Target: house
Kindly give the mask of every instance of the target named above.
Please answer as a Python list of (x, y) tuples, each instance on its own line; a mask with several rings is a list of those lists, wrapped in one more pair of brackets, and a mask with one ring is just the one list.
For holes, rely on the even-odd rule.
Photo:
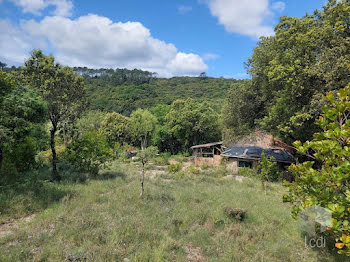
[(219, 166), (221, 162), (221, 153), (224, 149), (222, 140), (221, 142), (217, 142), (199, 145), (192, 146), (194, 161), (195, 165), (201, 166), (205, 164), (209, 166)]
[(259, 161), (263, 152), (266, 157), (271, 157), (273, 161), (277, 162), (278, 166), (281, 170), (288, 166), (294, 162), (294, 157), (290, 153), (283, 149), (279, 148), (263, 148), (256, 146), (234, 146), (229, 148), (222, 152), (221, 156), (226, 158), (228, 167), (232, 172), (237, 172), (240, 167), (254, 168), (258, 168)]
[(218, 142), (200, 145), (192, 146), (193, 154), (195, 164), (200, 166), (204, 164), (211, 166), (219, 166), (223, 158), (226, 160), (228, 166), (233, 172), (237, 172), (239, 167), (257, 168), (259, 160), (263, 151), (266, 156), (271, 157), (277, 162), (279, 167), (282, 169), (294, 162), (294, 158), (293, 156), (296, 152), (295, 148), (286, 144), (270, 135), (258, 130), (249, 135), (245, 136), (234, 143), (233, 143), (227, 148), (223, 146), (223, 142)]

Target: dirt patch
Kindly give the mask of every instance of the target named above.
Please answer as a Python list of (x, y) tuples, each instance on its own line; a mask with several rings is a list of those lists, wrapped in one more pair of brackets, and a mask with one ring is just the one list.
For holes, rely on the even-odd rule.
[(201, 251), (201, 247), (187, 246), (185, 248), (185, 253), (186, 251), (188, 261), (193, 261), (197, 262), (204, 261), (204, 256)]
[(5, 237), (12, 234), (16, 230), (19, 228), (20, 224), (30, 222), (35, 216), (35, 214), (33, 214), (28, 216), (20, 218), (11, 222), (0, 224), (0, 237)]

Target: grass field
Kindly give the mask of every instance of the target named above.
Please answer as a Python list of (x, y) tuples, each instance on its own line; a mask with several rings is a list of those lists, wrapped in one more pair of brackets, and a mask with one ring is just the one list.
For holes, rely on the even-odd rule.
[[(51, 196), (52, 201), (42, 200), (46, 203), (31, 209), (29, 202), (35, 200), (23, 197), (20, 202), (13, 200), (14, 210), (8, 209), (0, 214), (0, 261), (180, 261), (337, 261), (341, 261), (324, 250), (313, 250), (305, 247), (304, 240), (295, 221), (290, 217), (289, 206), (281, 201), (281, 196), (284, 190), (280, 184), (269, 184), (267, 192), (263, 191), (259, 182), (253, 179), (246, 179), (242, 181), (220, 179), (215, 169), (204, 170), (196, 174), (190, 173), (172, 174), (160, 167), (149, 168), (146, 174), (144, 199), (139, 199), (139, 168), (133, 164), (123, 164), (115, 163), (110, 171), (99, 180), (93, 180), (77, 184), (62, 183), (53, 187), (57, 192), (56, 198)], [(246, 220), (240, 222), (227, 216), (223, 210), (227, 207), (245, 208), (247, 212)], [(19, 213), (20, 205), (27, 206), (25, 214)]]

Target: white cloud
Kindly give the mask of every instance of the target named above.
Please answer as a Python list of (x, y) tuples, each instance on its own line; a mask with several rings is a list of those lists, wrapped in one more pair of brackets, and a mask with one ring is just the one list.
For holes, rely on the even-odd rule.
[[(105, 17), (91, 14), (89, 15), (80, 17), (74, 20), (60, 16), (46, 17), (38, 23), (34, 20), (22, 21), (21, 29), (25, 35), (29, 35), (31, 39), (45, 40), (55, 51), (55, 56), (59, 62), (71, 66), (77, 66), (123, 68), (137, 68), (156, 72), (161, 76), (169, 77), (175, 75), (196, 75), (208, 68), (201, 57), (196, 54), (179, 52), (175, 46), (152, 37), (148, 29), (138, 22), (115, 23)], [(8, 45), (12, 45), (14, 39), (9, 39)], [(4, 53), (2, 48), (0, 48), (0, 53)], [(6, 35), (6, 28), (3, 33)], [(17, 37), (21, 38), (20, 33)]]
[(280, 1), (276, 2), (272, 3), (272, 4), (271, 8), (276, 11), (279, 12), (283, 12), (285, 9), (286, 4), (283, 2)]
[(8, 0), (10, 1), (16, 5), (22, 8), (23, 13), (31, 13), (37, 15), (41, 15), (41, 11), (49, 7), (49, 6), (53, 6), (56, 8), (53, 12), (54, 15), (63, 16), (70, 16), (73, 8), (73, 5), (71, 0)]
[(224, 25), (225, 29), (229, 32), (232, 32), (250, 36), (254, 38), (257, 38), (261, 36), (268, 36), (273, 35), (274, 31), (272, 26), (269, 22), (273, 16), (273, 12), (269, 9), (269, 0), (208, 0), (204, 2), (206, 2), (209, 8), (212, 15), (218, 18), (220, 24)]
[(212, 53), (207, 53), (203, 55), (203, 60), (214, 60), (219, 58), (220, 56), (218, 54)]
[(246, 79), (250, 78), (250, 75), (246, 73), (237, 73), (233, 75), (232, 78), (237, 79)]
[(180, 5), (179, 7), (178, 5), (178, 11), (180, 14), (184, 14), (189, 12), (193, 9), (192, 8), (191, 6)]
[(25, 60), (28, 56), (28, 53), (32, 50), (34, 46), (42, 48), (46, 48), (45, 47), (44, 43), (40, 41), (40, 39), (31, 38), (31, 37), (20, 29), (12, 25), (9, 21), (0, 18), (0, 61), (13, 64), (19, 65), (23, 64)]
[(178, 52), (175, 58), (171, 60), (167, 67), (170, 69), (170, 72), (176, 72), (177, 74), (184, 75), (197, 75), (199, 72), (206, 71), (208, 68), (204, 63), (201, 57), (197, 55), (192, 53), (186, 54), (187, 53)]

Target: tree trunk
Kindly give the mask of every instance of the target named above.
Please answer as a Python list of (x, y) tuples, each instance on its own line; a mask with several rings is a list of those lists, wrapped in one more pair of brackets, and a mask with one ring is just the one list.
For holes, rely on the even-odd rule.
[(52, 123), (52, 128), (50, 132), (51, 136), (50, 144), (52, 153), (52, 180), (55, 181), (59, 181), (61, 178), (59, 174), (58, 175), (57, 166), (57, 156), (55, 148), (55, 134), (57, 130), (57, 125), (56, 123)]
[(144, 189), (144, 178), (145, 166), (145, 162), (146, 161), (142, 160), (142, 172), (140, 180), (141, 186), (140, 198), (141, 197), (143, 197)]

